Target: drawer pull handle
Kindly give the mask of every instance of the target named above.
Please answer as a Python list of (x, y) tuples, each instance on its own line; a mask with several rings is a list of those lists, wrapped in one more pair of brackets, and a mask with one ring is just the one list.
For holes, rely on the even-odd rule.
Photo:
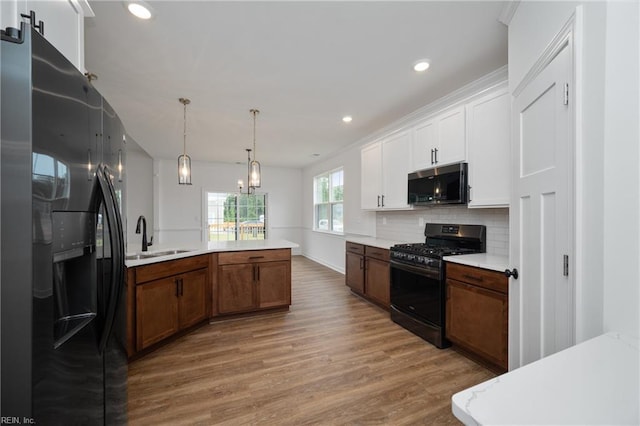
[(252, 256), (248, 258), (251, 260), (260, 259), (262, 259), (264, 258), (264, 256)]
[(464, 274), (463, 276), (464, 278), (479, 282), (483, 282), (485, 280), (481, 277), (478, 277), (470, 275)]

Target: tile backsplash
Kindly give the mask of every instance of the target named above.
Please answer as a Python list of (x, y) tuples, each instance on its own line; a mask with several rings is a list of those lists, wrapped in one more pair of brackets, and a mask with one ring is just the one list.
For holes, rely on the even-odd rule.
[(487, 253), (508, 256), (509, 244), (509, 209), (505, 208), (491, 209), (470, 209), (465, 206), (439, 206), (409, 211), (388, 211), (376, 213), (376, 237), (395, 241), (416, 242), (424, 242), (424, 224), (428, 222), (438, 223), (471, 224), (485, 225), (487, 232), (487, 241), (486, 248)]

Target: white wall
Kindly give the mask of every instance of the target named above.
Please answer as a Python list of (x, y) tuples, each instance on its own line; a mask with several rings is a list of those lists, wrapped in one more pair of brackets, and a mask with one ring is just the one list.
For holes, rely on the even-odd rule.
[[(156, 240), (162, 244), (176, 244), (202, 241), (204, 225), (203, 211), (203, 191), (233, 192), (237, 191), (237, 181), (242, 178), (246, 183), (247, 164), (233, 164), (192, 161), (192, 186), (177, 185), (177, 160), (155, 159), (154, 164), (154, 217)], [(269, 167), (262, 166), (262, 186), (256, 193), (267, 193), (267, 239), (285, 239), (302, 245), (301, 219), (302, 193), (302, 173), (300, 169)], [(302, 249), (294, 249), (293, 253), (298, 254)]]
[(638, 20), (638, 2), (547, 2), (525, 1), (520, 3), (509, 27), (509, 87), (515, 89), (552, 39), (580, 6), (583, 18), (582, 33), (578, 35), (577, 58), (579, 62), (576, 87), (578, 98), (577, 110), (576, 183), (576, 343), (610, 330), (629, 330), (638, 335), (638, 256), (638, 223), (640, 219), (637, 198), (629, 195), (638, 193)]
[[(306, 256), (338, 271), (344, 272), (345, 252), (345, 237), (351, 235), (375, 235), (375, 213), (361, 210), (360, 205), (361, 194), (360, 185), (360, 145), (349, 147), (338, 155), (315, 164), (307, 168), (303, 172), (302, 222), (304, 247), (303, 254)], [(313, 180), (315, 176), (338, 167), (342, 167), (344, 171), (344, 206), (343, 215), (345, 236), (333, 234), (323, 232), (313, 231)]]
[(148, 240), (153, 234), (154, 227), (153, 196), (153, 159), (144, 151), (135, 144), (132, 140), (128, 139), (127, 144), (126, 163), (126, 218), (127, 222), (126, 231), (127, 252), (141, 251), (142, 234), (135, 234), (137, 220), (140, 215), (144, 215), (147, 223), (147, 230)]

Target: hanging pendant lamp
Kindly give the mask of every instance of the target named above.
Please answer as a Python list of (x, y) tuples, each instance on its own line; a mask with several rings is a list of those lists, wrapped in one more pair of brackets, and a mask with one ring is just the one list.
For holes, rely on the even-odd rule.
[(261, 170), (260, 163), (256, 159), (256, 117), (260, 111), (256, 109), (251, 109), (250, 112), (253, 116), (253, 160), (249, 162), (249, 169), (248, 184), (249, 188), (257, 188), (261, 187)]
[(183, 139), (183, 154), (178, 157), (178, 183), (181, 185), (191, 185), (191, 161), (190, 157), (186, 153), (186, 139), (187, 135), (186, 130), (186, 107), (190, 102), (190, 100), (186, 98), (179, 98), (179, 102), (183, 104), (184, 108), (184, 116)]

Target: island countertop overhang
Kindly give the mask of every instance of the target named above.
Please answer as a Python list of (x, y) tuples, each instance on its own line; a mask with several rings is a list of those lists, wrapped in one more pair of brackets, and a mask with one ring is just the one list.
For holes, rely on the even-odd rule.
[[(275, 239), (273, 240), (268, 239), (264, 240), (219, 241), (175, 244), (171, 245), (166, 245), (152, 246), (150, 251), (144, 252), (139, 251), (131, 252), (127, 252), (127, 257), (132, 256), (142, 255), (147, 257), (136, 259), (129, 259), (125, 261), (125, 265), (129, 268), (178, 259), (218, 252), (245, 251), (287, 249), (292, 249), (300, 246), (296, 243), (287, 240)], [(174, 253), (163, 255), (153, 255), (161, 252), (172, 252)]]

